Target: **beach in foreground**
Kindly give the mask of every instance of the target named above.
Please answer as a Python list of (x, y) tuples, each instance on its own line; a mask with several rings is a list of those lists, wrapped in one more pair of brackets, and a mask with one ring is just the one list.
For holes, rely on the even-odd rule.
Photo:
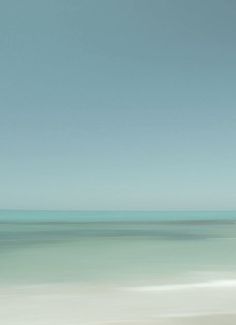
[(150, 290), (147, 288), (140, 291), (133, 288), (81, 288), (74, 285), (47, 285), (23, 287), (2, 288), (0, 296), (0, 323), (6, 325), (51, 325), (53, 324), (64, 325), (68, 324), (73, 325), (82, 324), (87, 325), (104, 324), (135, 324), (139, 325), (150, 324), (171, 325), (188, 324), (192, 325), (199, 324), (205, 325), (230, 324), (235, 324), (236, 320), (236, 287), (231, 287), (227, 284), (223, 285), (215, 283), (214, 286), (197, 287), (175, 288), (166, 290), (164, 287)]

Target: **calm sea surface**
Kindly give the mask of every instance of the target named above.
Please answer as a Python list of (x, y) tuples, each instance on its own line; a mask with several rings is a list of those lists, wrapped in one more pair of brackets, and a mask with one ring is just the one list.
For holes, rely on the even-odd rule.
[(194, 281), (195, 276), (205, 279), (224, 276), (233, 277), (236, 272), (236, 212), (103, 212), (48, 212), (0, 211), (0, 284), (21, 284), (58, 283), (62, 282), (77, 283), (85, 285), (147, 285), (188, 281)]

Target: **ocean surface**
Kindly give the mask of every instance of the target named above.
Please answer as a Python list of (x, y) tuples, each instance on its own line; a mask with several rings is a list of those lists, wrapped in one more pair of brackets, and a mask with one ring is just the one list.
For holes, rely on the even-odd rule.
[(215, 324), (219, 323), (236, 324), (236, 269), (236, 211), (206, 212), (202, 211), (154, 212), (100, 212), (0, 211), (0, 324), (5, 325), (92, 324), (180, 324), (195, 324), (196, 318), (198, 324)]

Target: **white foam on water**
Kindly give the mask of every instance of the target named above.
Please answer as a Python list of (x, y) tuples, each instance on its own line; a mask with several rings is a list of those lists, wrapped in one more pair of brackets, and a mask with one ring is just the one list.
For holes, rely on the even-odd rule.
[(213, 289), (224, 288), (231, 289), (236, 288), (236, 279), (234, 280), (217, 280), (205, 282), (195, 283), (177, 284), (167, 285), (141, 286), (133, 287), (129, 287), (121, 288), (124, 290), (140, 292), (145, 292), (166, 291), (171, 291), (199, 289), (207, 289), (205, 288)]

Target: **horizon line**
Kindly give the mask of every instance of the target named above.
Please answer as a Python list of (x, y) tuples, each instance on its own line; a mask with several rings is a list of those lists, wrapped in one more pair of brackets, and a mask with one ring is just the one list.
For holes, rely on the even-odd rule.
[(8, 208), (0, 208), (0, 212), (9, 211), (34, 212), (236, 212), (236, 208), (234, 209), (188, 209), (190, 208), (183, 209), (185, 208), (179, 209), (38, 209)]

